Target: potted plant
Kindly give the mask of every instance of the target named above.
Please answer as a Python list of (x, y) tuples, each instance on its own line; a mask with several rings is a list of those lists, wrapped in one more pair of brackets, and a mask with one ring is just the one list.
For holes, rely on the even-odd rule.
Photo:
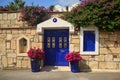
[(30, 48), (30, 50), (28, 50), (27, 55), (28, 53), (28, 57), (30, 57), (31, 63), (31, 68), (32, 72), (39, 72), (40, 70), (40, 62), (42, 58), (43, 60), (44, 55), (44, 51), (38, 48), (34, 47), (35, 48)]
[(67, 54), (66, 54), (65, 58), (69, 63), (70, 61), (71, 68), (71, 72), (79, 72), (80, 71), (79, 66), (79, 61), (83, 60), (82, 59), (82, 57), (79, 52), (73, 52), (75, 51), (71, 52)]

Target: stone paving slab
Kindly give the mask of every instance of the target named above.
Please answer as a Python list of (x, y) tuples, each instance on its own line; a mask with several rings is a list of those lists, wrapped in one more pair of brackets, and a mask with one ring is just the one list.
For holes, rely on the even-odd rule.
[(0, 70), (0, 80), (120, 80), (120, 72), (85, 72), (73, 73), (69, 71), (43, 71), (34, 73), (29, 70)]

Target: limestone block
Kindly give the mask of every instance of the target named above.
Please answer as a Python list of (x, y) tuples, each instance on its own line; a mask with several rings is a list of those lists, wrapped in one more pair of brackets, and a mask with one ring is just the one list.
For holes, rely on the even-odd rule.
[(81, 57), (85, 60), (88, 60), (90, 58), (87, 56), (83, 56)]
[(1, 27), (4, 28), (8, 28), (9, 27), (8, 24), (2, 24)]
[(28, 65), (28, 61), (22, 60), (22, 65), (21, 63), (22, 67), (23, 68), (27, 68), (28, 67), (27, 63)]
[(15, 23), (21, 25), (23, 28), (23, 22), (21, 21), (18, 20), (20, 19), (16, 19)]
[(16, 24), (16, 22), (15, 24), (16, 20), (11, 20), (11, 22), (9, 22), (13, 25)]
[(0, 20), (0, 24), (4, 24), (6, 22), (4, 20)]
[(17, 13), (16, 16), (17, 14), (17, 18), (18, 20), (21, 15), (21, 13)]
[(8, 52), (7, 57), (14, 58), (16, 57), (16, 54), (14, 53), (9, 53)]
[(13, 64), (13, 59), (12, 58), (8, 58), (8, 64)]
[(109, 53), (109, 49), (105, 48), (100, 48), (100, 54), (108, 54)]
[(5, 35), (7, 31), (8, 30), (2, 30), (3, 35), (1, 36), (5, 36)]
[(24, 32), (23, 29), (19, 29), (18, 33), (21, 34), (25, 33)]
[(33, 39), (30, 39), (31, 42), (33, 42)]
[(74, 51), (74, 44), (70, 44), (70, 52)]
[(7, 34), (7, 40), (11, 40), (12, 38), (12, 34)]
[(7, 57), (6, 56), (2, 56), (2, 63), (3, 67), (7, 67)]
[(95, 61), (105, 61), (105, 59), (104, 55), (98, 55), (100, 56), (95, 56)]
[(32, 29), (31, 31), (31, 35), (35, 35), (36, 34), (36, 30)]
[(105, 55), (105, 61), (113, 61), (113, 55), (109, 54), (107, 55)]
[(2, 20), (2, 14), (0, 14), (0, 20)]
[(107, 33), (109, 32), (100, 32), (100, 36), (99, 34), (100, 38), (108, 38), (108, 34)]
[(7, 30), (7, 34), (11, 34), (13, 32), (11, 30)]
[(17, 14), (15, 13), (9, 13), (8, 15), (8, 19), (11, 20), (17, 19)]
[(2, 30), (0, 30), (0, 35), (2, 32)]
[(11, 40), (11, 49), (16, 49), (17, 48), (16, 44), (16, 40)]
[(6, 50), (5, 41), (4, 39), (0, 39), (0, 54), (5, 54), (6, 53), (5, 48)]
[(79, 39), (79, 35), (72, 35), (72, 38), (77, 39)]
[(89, 63), (89, 67), (92, 69), (98, 69), (98, 62), (96, 61), (90, 61)]
[(80, 50), (80, 48), (78, 47), (74, 47), (74, 51), (79, 52)]
[(2, 54), (0, 54), (0, 62), (2, 58)]
[(118, 69), (120, 70), (120, 63), (117, 65), (119, 65)]
[(6, 12), (5, 14), (4, 12), (3, 16), (3, 20), (7, 20), (8, 17)]
[(1, 60), (0, 61), (0, 70), (2, 66)]
[(75, 43), (79, 44), (80, 43), (79, 39), (72, 39), (71, 43)]
[(23, 60), (25, 58), (21, 57), (17, 57), (17, 60)]
[(95, 58), (89, 57), (89, 61), (95, 61)]
[(27, 61), (31, 59), (28, 57), (24, 57), (23, 61), (24, 60)]
[(10, 24), (10, 21), (9, 20), (5, 20), (5, 24)]
[(108, 46), (106, 47), (114, 47), (114, 42), (112, 41), (108, 41), (104, 43)]
[(12, 34), (18, 34), (18, 30), (12, 30)]
[(113, 61), (117, 61), (116, 62), (120, 61), (120, 58), (114, 58)]
[(21, 60), (18, 59), (17, 62), (17, 67), (20, 68), (21, 68), (22, 65), (21, 62), (22, 64)]
[(43, 36), (41, 35), (39, 35), (39, 41), (42, 42), (43, 40)]
[(114, 54), (117, 54), (115, 53), (119, 54), (120, 52), (120, 48), (119, 47), (117, 48), (109, 48), (109, 51)]
[(27, 34), (30, 34), (31, 32), (30, 28), (29, 30), (28, 28), (26, 31)]
[(7, 53), (14, 53), (13, 50), (6, 50)]
[(40, 36), (36, 35), (34, 37), (34, 42), (39, 42), (39, 37)]
[(32, 47), (37, 47), (41, 49), (43, 49), (43, 47), (42, 43), (32, 43)]
[(29, 59), (27, 62), (28, 68), (31, 68), (31, 63)]
[(117, 39), (117, 38), (116, 34), (112, 35), (109, 35), (109, 38), (107, 38), (111, 41), (116, 41)]
[(80, 44), (74, 44), (75, 47), (80, 47)]
[(21, 26), (18, 24), (14, 24), (13, 28), (14, 27), (15, 28), (19, 28)]
[(117, 66), (116, 62), (100, 62), (99, 64), (99, 68), (102, 69), (116, 69), (117, 67)]
[(9, 49), (10, 49), (11, 46), (10, 42), (6, 42), (6, 48)]

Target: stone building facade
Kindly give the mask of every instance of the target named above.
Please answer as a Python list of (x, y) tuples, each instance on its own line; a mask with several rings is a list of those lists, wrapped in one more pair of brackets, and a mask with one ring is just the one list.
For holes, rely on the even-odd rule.
[[(18, 12), (0, 12), (0, 68), (3, 69), (26, 69), (30, 68), (30, 60), (26, 53), (26, 52), (30, 47), (34, 47), (35, 46), (40, 48), (43, 49), (43, 34), (38, 34), (36, 30), (36, 27), (28, 26), (26, 23), (19, 21), (18, 22), (20, 13)], [(98, 36), (99, 34), (99, 44), (98, 48), (99, 48), (98, 52), (100, 52), (96, 55), (82, 55), (84, 60), (83, 59), (80, 63), (80, 69), (83, 70), (95, 70), (93, 69), (102, 70), (120, 70), (120, 32), (119, 30), (115, 30), (117, 31), (113, 32), (99, 31)], [(80, 44), (81, 44), (80, 40), (81, 40), (80, 34), (81, 30), (79, 32), (75, 33), (71, 33), (69, 36), (70, 47), (70, 51), (80, 51), (81, 48)], [(51, 17), (59, 17), (63, 14), (61, 13), (53, 13), (52, 12)], [(22, 44), (21, 46), (22, 41), (23, 40), (27, 41), (27, 45), (23, 46), (25, 47), (25, 52), (22, 48)]]

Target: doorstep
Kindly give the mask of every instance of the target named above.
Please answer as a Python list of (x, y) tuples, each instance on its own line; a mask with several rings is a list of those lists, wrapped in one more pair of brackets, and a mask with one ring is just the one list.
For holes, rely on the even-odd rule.
[(46, 66), (42, 68), (41, 71), (70, 71), (70, 67), (68, 66)]

